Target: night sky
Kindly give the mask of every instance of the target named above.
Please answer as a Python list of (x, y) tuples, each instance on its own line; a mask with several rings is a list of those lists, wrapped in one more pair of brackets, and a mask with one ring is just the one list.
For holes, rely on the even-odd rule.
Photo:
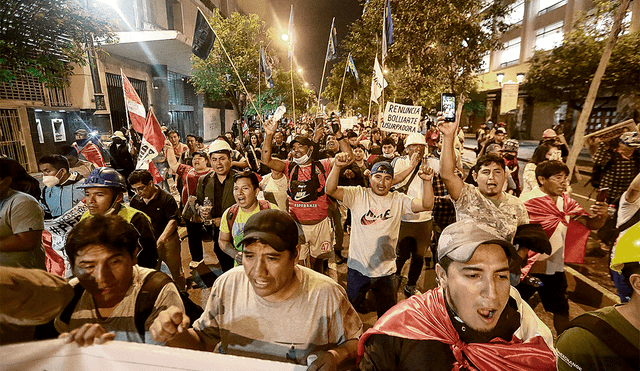
[[(348, 25), (360, 17), (362, 13), (362, 9), (356, 0), (237, 0), (244, 13), (257, 13), (268, 26), (285, 33), (287, 32), (291, 4), (294, 6), (294, 21), (296, 33), (295, 48), (295, 61), (299, 67), (303, 69), (302, 75), (305, 81), (314, 85), (316, 92), (319, 88), (332, 18), (336, 17), (335, 26), (337, 30), (339, 56), (344, 52), (340, 47), (341, 42), (348, 32)], [(330, 61), (327, 65), (327, 70), (325, 74), (325, 84), (332, 66), (335, 61)], [(285, 53), (281, 64), (289, 63)]]

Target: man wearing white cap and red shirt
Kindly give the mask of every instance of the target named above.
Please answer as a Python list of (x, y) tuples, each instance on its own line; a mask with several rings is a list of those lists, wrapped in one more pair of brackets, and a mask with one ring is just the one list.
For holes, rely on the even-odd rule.
[(395, 306), (361, 337), (358, 347), (359, 370), (456, 370), (460, 369), (481, 370), (555, 370), (556, 363), (551, 332), (510, 284), (509, 275), (510, 267), (520, 261), (514, 246), (503, 238), (493, 227), (466, 218), (445, 228), (439, 240), (436, 273), (439, 287), (420, 295), (415, 295)]
[[(431, 211), (424, 211), (414, 214), (404, 214), (402, 218), (396, 251), (398, 256), (396, 262), (397, 266), (396, 275), (401, 278), (402, 269), (406, 261), (411, 257), (407, 283), (404, 287), (405, 296), (410, 296), (419, 292), (416, 288), (417, 281), (420, 275), (425, 259), (430, 252), (431, 235), (433, 224)], [(414, 198), (421, 198), (423, 193), (423, 181), (417, 175), (424, 158), (427, 145), (424, 135), (419, 133), (413, 133), (406, 138), (405, 147), (407, 155), (396, 158), (392, 161), (394, 172), (393, 182), (396, 186), (396, 190)]]

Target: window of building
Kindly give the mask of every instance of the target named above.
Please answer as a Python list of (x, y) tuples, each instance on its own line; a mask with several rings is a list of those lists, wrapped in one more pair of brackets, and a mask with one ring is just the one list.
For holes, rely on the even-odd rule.
[(568, 0), (539, 0), (538, 15), (541, 15), (558, 8), (566, 4)]
[(507, 11), (507, 15), (505, 18), (505, 23), (509, 25), (516, 26), (522, 24), (524, 16), (524, 0), (517, 0), (512, 4), (510, 5)]
[(561, 45), (563, 41), (564, 35), (563, 27), (564, 25), (564, 21), (561, 21), (536, 30), (535, 48), (541, 50), (549, 50), (557, 47)]
[(500, 66), (504, 67), (516, 64), (519, 62), (521, 45), (521, 37), (517, 37), (509, 41), (504, 44), (504, 49), (501, 55), (501, 62)]

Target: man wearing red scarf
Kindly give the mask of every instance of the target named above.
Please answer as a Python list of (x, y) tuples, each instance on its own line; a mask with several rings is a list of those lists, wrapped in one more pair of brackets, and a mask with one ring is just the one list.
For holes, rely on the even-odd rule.
[(509, 285), (509, 266), (519, 263), (519, 258), (513, 245), (502, 238), (494, 228), (470, 219), (465, 219), (449, 226), (443, 231), (438, 244), (436, 272), (439, 287), (421, 295), (415, 295), (391, 308), (361, 338), (358, 345), (359, 367), (363, 370), (555, 370), (555, 357), (551, 332), (538, 318), (526, 302), (522, 301), (517, 291)]
[(608, 206), (603, 202), (596, 202), (591, 208), (591, 212), (596, 215), (591, 216), (574, 200), (565, 193), (568, 184), (569, 168), (560, 161), (544, 161), (536, 166), (536, 176), (539, 186), (521, 196), (529, 215), (530, 222), (541, 224), (551, 244), (552, 250), (550, 255), (541, 255), (530, 251), (528, 263), (523, 270), (524, 274), (528, 272), (542, 281), (543, 285), (539, 287), (524, 285), (517, 286), (522, 298), (527, 301), (537, 290), (545, 310), (554, 314), (554, 326), (559, 334), (567, 327), (569, 320), (569, 306), (566, 292), (567, 283), (564, 271), (564, 263), (582, 263), (590, 230), (596, 230), (603, 226), (606, 220)]

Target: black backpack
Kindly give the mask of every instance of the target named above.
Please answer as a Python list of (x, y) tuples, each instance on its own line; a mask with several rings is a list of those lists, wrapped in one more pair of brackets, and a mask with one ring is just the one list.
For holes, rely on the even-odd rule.
[[(156, 300), (163, 288), (168, 284), (175, 284), (169, 276), (159, 271), (154, 271), (146, 276), (135, 302), (134, 321), (139, 334), (144, 340), (145, 328), (145, 323), (147, 319), (151, 314)], [(74, 297), (60, 315), (60, 320), (68, 325), (77, 305), (85, 290), (79, 283), (74, 288)], [(203, 309), (191, 300), (186, 293), (179, 291), (185, 308), (185, 313), (190, 319), (192, 323), (202, 315)]]

